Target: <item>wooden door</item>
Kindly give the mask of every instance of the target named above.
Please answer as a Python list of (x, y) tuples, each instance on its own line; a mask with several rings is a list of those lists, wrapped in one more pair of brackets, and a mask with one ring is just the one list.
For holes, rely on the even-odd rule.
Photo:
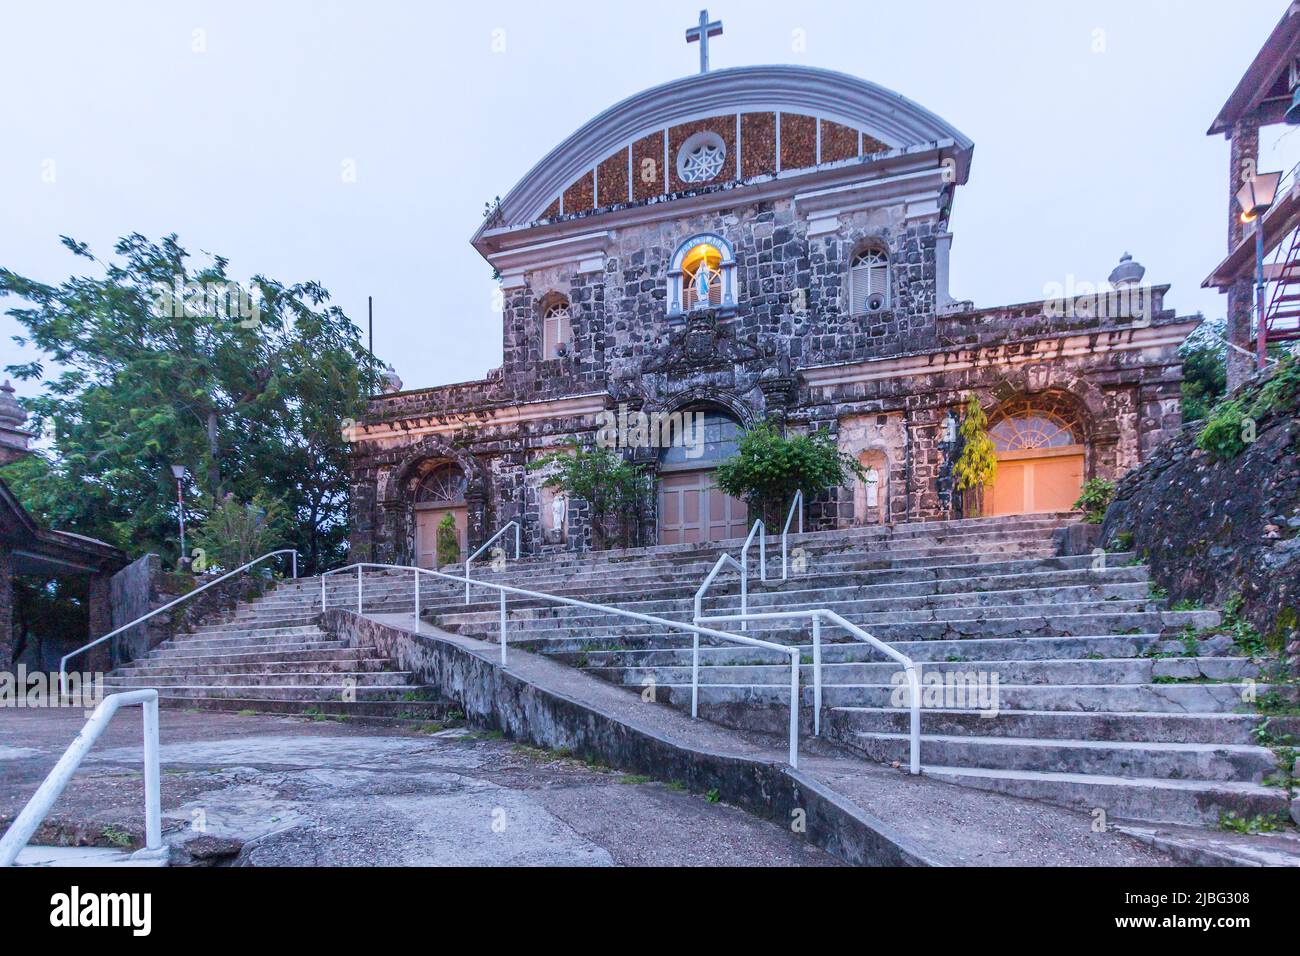
[(1051, 449), (1051, 454), (1044, 454), (1045, 449), (1005, 452), (999, 453), (997, 474), (994, 484), (986, 490), (987, 513), (991, 515), (1008, 515), (1032, 513), (1070, 511), (1078, 497), (1083, 483), (1084, 457), (1081, 445)]
[(457, 539), (461, 558), (465, 555), (467, 516), (467, 510), (463, 505), (438, 508), (421, 508), (416, 511), (416, 544), (417, 566), (428, 569), (437, 569), (437, 527), (445, 515), (451, 514), (455, 522)]
[(659, 541), (664, 544), (695, 543), (743, 537), (747, 534), (747, 510), (744, 502), (730, 497), (712, 487), (712, 470), (667, 474), (660, 479), (659, 510)]

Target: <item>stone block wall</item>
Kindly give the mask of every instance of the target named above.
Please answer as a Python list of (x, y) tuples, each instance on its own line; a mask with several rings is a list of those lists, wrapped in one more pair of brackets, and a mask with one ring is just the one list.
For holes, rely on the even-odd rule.
[(1102, 528), (1103, 541), (1133, 547), (1148, 557), (1155, 580), (1169, 591), (1171, 600), (1191, 600), (1209, 606), (1221, 606), (1236, 594), (1245, 599), (1242, 612), (1276, 650), (1288, 652), (1294, 665), (1300, 656), (1300, 395), (1257, 422), (1256, 441), (1237, 457), (1217, 461), (1195, 446), (1201, 423), (1190, 423), (1175, 439), (1158, 448), (1144, 464), (1123, 477)]

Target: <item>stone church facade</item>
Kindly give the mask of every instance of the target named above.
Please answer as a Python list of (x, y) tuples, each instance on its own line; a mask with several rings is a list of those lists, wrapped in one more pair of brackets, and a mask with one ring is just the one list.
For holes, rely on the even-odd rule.
[(988, 413), (1000, 460), (999, 479), (986, 496), (986, 512), (1007, 513), (1068, 508), (1086, 477), (1117, 478), (1179, 429), (1180, 345), (1198, 321), (1164, 309), (1166, 287), (1143, 285), (1137, 263), (1121, 261), (1109, 295), (1065, 293), (1046, 301), (982, 309), (949, 296), (950, 216), (956, 192), (969, 176), (974, 145), (954, 127), (896, 93), (847, 75), (804, 67), (772, 66), (724, 70), (681, 79), (635, 95), (597, 116), (541, 160), (488, 216), (471, 241), (501, 277), (504, 363), (483, 380), (376, 395), (353, 430), (353, 558), (431, 565), (436, 522), (452, 514), (462, 548), (474, 548), (512, 519), (521, 522), (525, 551), (590, 548), (590, 517), (581, 501), (556, 501), (530, 463), (570, 441), (592, 442), (602, 413), (703, 412), (709, 453), (694, 462), (652, 447), (624, 451), (654, 476), (636, 531), (640, 544), (726, 538), (744, 533), (744, 507), (709, 488), (709, 468), (729, 453), (739, 429), (770, 419), (789, 431), (826, 430), (867, 469), (867, 481), (828, 491), (807, 504), (807, 526), (818, 528), (951, 517), (955, 505), (945, 483), (945, 420), (974, 394)]

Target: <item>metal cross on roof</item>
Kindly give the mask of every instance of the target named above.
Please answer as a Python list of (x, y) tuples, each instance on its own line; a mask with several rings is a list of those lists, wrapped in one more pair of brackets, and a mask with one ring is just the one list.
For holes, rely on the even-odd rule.
[(709, 22), (707, 9), (700, 12), (699, 26), (686, 29), (686, 41), (689, 43), (698, 41), (700, 45), (700, 74), (707, 73), (709, 69), (709, 38), (723, 35), (723, 25), (721, 20)]

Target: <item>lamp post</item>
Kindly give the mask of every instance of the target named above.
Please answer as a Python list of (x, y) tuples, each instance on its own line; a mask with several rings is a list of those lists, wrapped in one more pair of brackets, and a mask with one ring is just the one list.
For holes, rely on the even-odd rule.
[(1264, 249), (1262, 216), (1274, 203), (1278, 186), (1282, 176), (1282, 172), (1256, 173), (1248, 176), (1236, 195), (1237, 201), (1242, 210), (1241, 219), (1243, 223), (1255, 222), (1256, 260), (1257, 335), (1256, 348), (1258, 368), (1263, 369), (1266, 364), (1266, 343), (1265, 310)]
[(185, 526), (183, 488), (183, 482), (187, 474), (187, 467), (181, 464), (174, 464), (169, 466), (177, 486), (178, 515), (180, 539), (180, 558), (179, 565), (182, 569), (188, 566), (188, 560), (185, 542)]

